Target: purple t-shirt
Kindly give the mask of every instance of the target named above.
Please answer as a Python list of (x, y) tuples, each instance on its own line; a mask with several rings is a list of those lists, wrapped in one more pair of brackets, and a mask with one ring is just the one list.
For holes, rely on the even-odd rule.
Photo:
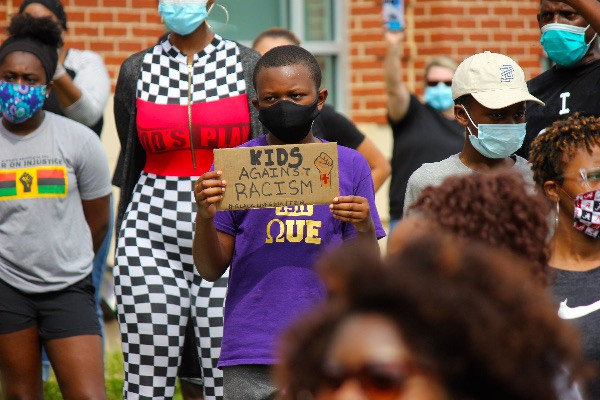
[[(321, 205), (287, 206), (274, 208), (218, 212), (214, 219), (217, 230), (236, 237), (232, 260), (224, 316), (224, 330), (219, 367), (246, 364), (276, 364), (275, 350), (280, 333), (292, 322), (312, 306), (325, 298), (325, 288), (313, 268), (314, 262), (324, 249), (356, 236), (356, 231), (353, 225), (334, 219), (327, 204)], [(338, 145), (338, 154), (340, 195), (356, 195), (364, 197), (369, 201), (371, 216), (375, 225), (378, 239), (385, 236), (375, 205), (373, 184), (369, 167), (365, 159), (357, 151)], [(239, 147), (267, 146), (265, 135), (244, 144)]]

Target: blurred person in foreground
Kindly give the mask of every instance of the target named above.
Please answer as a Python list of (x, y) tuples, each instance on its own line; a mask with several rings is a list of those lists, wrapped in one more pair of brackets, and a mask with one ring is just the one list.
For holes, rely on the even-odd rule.
[(521, 174), (507, 171), (496, 174), (473, 174), (449, 176), (438, 186), (427, 186), (409, 209), (410, 215), (400, 222), (388, 241), (388, 252), (393, 253), (399, 250), (418, 231), (422, 232), (440, 228), (447, 232), (468, 240), (481, 242), (511, 252), (528, 260), (527, 269), (531, 276), (543, 286), (548, 285), (547, 267), (549, 256), (548, 240), (550, 231), (548, 220), (550, 208), (545, 198), (536, 192), (532, 183), (525, 181)]
[(555, 388), (556, 377), (580, 368), (577, 333), (559, 319), (544, 289), (531, 280), (522, 261), (505, 252), (430, 231), (430, 235), (419, 235), (381, 264), (376, 254), (364, 251), (360, 246), (343, 247), (321, 260), (321, 271), (341, 257), (349, 261), (341, 279), (362, 284), (347, 285), (347, 290), (287, 331), (280, 346), (281, 365), (275, 372), (285, 400), (373, 399), (412, 399), (421, 400), (470, 399), (493, 400), (497, 399), (550, 400), (559, 398)]

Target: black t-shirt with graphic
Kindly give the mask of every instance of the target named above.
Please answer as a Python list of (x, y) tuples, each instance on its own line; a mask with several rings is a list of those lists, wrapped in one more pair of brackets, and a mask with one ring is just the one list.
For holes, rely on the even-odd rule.
[(549, 126), (556, 120), (566, 118), (578, 111), (583, 115), (593, 115), (600, 116), (600, 60), (573, 68), (556, 68), (555, 66), (529, 81), (528, 86), (529, 92), (544, 102), (545, 106), (529, 101), (527, 102), (526, 111), (527, 132), (524, 144), (517, 154), (528, 159), (529, 155), (530, 144), (540, 131)]
[[(600, 266), (588, 271), (570, 271), (551, 268), (555, 276), (552, 288), (553, 297), (559, 306), (559, 317), (572, 323), (580, 330), (584, 359), (600, 370)], [(600, 399), (600, 375), (589, 380), (584, 391), (589, 399)]]
[(399, 121), (389, 121), (393, 134), (392, 172), (389, 195), (390, 219), (398, 219), (402, 217), (406, 189), (408, 180), (414, 171), (425, 163), (438, 162), (460, 152), (464, 144), (464, 128), (453, 119), (446, 118), (443, 114), (426, 104), (421, 103), (415, 96), (411, 95), (410, 104), (405, 117)]

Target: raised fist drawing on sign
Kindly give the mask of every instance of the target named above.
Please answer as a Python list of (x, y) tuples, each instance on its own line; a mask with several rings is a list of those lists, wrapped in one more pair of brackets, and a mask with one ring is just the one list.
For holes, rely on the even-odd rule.
[(331, 182), (331, 178), (330, 174), (333, 167), (333, 160), (327, 153), (321, 152), (319, 156), (316, 158), (314, 163), (320, 173), (320, 178), (321, 186), (325, 187), (326, 186), (330, 186)]

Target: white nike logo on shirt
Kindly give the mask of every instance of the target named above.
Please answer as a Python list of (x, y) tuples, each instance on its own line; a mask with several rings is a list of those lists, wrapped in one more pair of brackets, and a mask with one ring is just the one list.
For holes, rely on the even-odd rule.
[(567, 306), (567, 299), (563, 300), (560, 304), (558, 312), (558, 316), (563, 319), (577, 319), (592, 313), (596, 311), (600, 310), (600, 300), (597, 301), (589, 305), (584, 306), (572, 307)]

